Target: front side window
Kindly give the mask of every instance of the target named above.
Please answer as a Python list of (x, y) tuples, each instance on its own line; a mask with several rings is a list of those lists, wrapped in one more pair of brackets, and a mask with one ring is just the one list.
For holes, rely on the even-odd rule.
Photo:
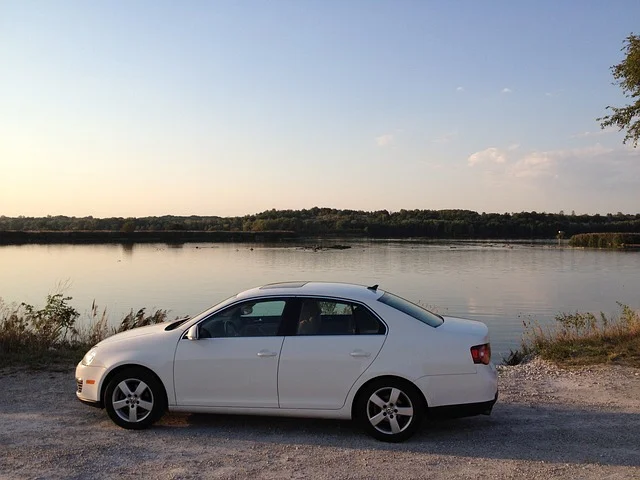
[(433, 327), (439, 327), (444, 321), (441, 317), (421, 307), (395, 295), (385, 292), (381, 297), (376, 300), (404, 313), (424, 323)]
[(304, 299), (301, 305), (296, 334), (300, 336), (311, 335), (345, 335), (368, 334), (384, 334), (386, 330), (385, 326), (364, 306), (347, 302), (315, 299)]
[(229, 308), (206, 319), (199, 325), (199, 338), (207, 338), (275, 336), (278, 335), (286, 303), (285, 300), (264, 300), (262, 301), (251, 301), (242, 303)]

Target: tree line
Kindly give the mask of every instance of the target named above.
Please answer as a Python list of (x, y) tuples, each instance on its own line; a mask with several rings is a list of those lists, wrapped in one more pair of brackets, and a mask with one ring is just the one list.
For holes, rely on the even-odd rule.
[(287, 231), (300, 236), (360, 236), (378, 238), (503, 238), (544, 239), (570, 236), (581, 233), (602, 232), (640, 233), (640, 214), (631, 214), (583, 215), (539, 212), (499, 213), (480, 213), (469, 210), (401, 210), (393, 213), (386, 210), (370, 211), (346, 210), (314, 207), (310, 209), (296, 210), (268, 210), (257, 214), (233, 217), (205, 216), (155, 216), (132, 218), (115, 217), (105, 218), (57, 216), (37, 217), (14, 217), (0, 216), (0, 231), (92, 231), (147, 232), (173, 231), (248, 232)]

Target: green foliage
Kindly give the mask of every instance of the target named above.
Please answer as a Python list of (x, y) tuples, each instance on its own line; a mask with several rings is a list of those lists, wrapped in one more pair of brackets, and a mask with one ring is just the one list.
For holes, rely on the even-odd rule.
[(120, 229), (120, 231), (124, 232), (125, 233), (130, 233), (135, 231), (136, 230), (136, 226), (135, 219), (129, 219), (123, 223)]
[(608, 248), (612, 249), (631, 248), (637, 248), (640, 244), (640, 234), (634, 233), (590, 233), (574, 235), (569, 241), (569, 245), (576, 247), (595, 248)]
[[(113, 241), (149, 238), (155, 241), (161, 241), (162, 236), (153, 237), (153, 232), (179, 232), (186, 241), (192, 232), (227, 232), (218, 241), (228, 238), (234, 241), (255, 240), (254, 232), (293, 232), (298, 235), (311, 236), (363, 236), (375, 238), (406, 238), (410, 237), (431, 238), (557, 238), (559, 230), (566, 236), (592, 232), (615, 233), (640, 232), (640, 214), (572, 215), (539, 212), (499, 213), (480, 213), (468, 210), (401, 210), (397, 212), (344, 210), (314, 207), (310, 209), (296, 210), (268, 210), (257, 214), (240, 217), (190, 216), (175, 216), (128, 218), (106, 218), (53, 216), (40, 218), (0, 216), (0, 242), (11, 237), (6, 232), (38, 232), (45, 238), (48, 231), (65, 232), (57, 237), (60, 241), (74, 242), (84, 232), (86, 237), (84, 241), (105, 239)], [(246, 233), (233, 238), (232, 232)], [(87, 235), (86, 230), (91, 230), (96, 235)]]
[(53, 295), (48, 295), (46, 304), (44, 308), (37, 310), (31, 305), (23, 303), (20, 305), (25, 308), (26, 316), (26, 321), (31, 324), (33, 331), (45, 345), (52, 345), (59, 341), (66, 341), (69, 330), (73, 336), (78, 334), (75, 328), (75, 322), (79, 315), (76, 309), (66, 303), (73, 298), (63, 296), (63, 294), (58, 293)]
[(514, 350), (510, 349), (508, 356), (503, 356), (502, 360), (504, 365), (512, 366), (521, 364), (528, 356), (532, 353), (528, 346), (523, 344), (520, 349)]
[(71, 297), (65, 297), (61, 294), (48, 295), (46, 305), (40, 310), (31, 305), (24, 303), (17, 307), (12, 308), (2, 304), (0, 308), (0, 352), (14, 352), (22, 350), (35, 350), (51, 348), (63, 343), (69, 343), (76, 337), (78, 332), (75, 328), (75, 322), (79, 314), (74, 308), (67, 304)]
[(525, 321), (525, 333), (521, 348), (503, 359), (505, 363), (511, 365), (520, 363), (526, 355), (537, 354), (546, 359), (556, 363), (569, 366), (608, 363), (626, 364), (640, 367), (640, 312), (633, 310), (629, 306), (618, 303), (620, 310), (618, 317), (608, 317), (602, 312), (597, 316), (591, 313), (578, 312), (572, 313), (562, 313), (556, 316), (556, 327), (543, 328), (538, 324)]
[(108, 317), (106, 309), (100, 310), (94, 301), (89, 312), (88, 327), (78, 328), (76, 322), (80, 315), (68, 302), (73, 298), (59, 294), (48, 295), (46, 305), (40, 309), (25, 303), (18, 305), (6, 305), (0, 298), (0, 365), (9, 365), (13, 364), (38, 366), (61, 362), (65, 364), (79, 361), (90, 347), (113, 334), (141, 326), (164, 322), (168, 316), (167, 311), (159, 309), (150, 314), (145, 314), (145, 308), (140, 309), (134, 314), (132, 310), (122, 321), (117, 328), (109, 326)]
[(576, 334), (574, 335), (579, 336), (593, 332), (597, 325), (597, 320), (594, 314), (587, 312), (588, 313), (577, 312), (569, 314), (567, 313), (562, 313), (555, 316), (556, 323), (559, 323), (562, 334), (567, 335)]
[(625, 40), (622, 51), (625, 52), (625, 57), (622, 62), (611, 67), (612, 72), (614, 79), (614, 84), (618, 85), (626, 97), (634, 100), (632, 104), (622, 107), (607, 106), (607, 110), (611, 110), (612, 114), (596, 119), (601, 122), (601, 127), (604, 128), (613, 126), (621, 130), (626, 129), (626, 134), (623, 142), (631, 141), (635, 148), (640, 138), (640, 36), (631, 34)]
[(640, 325), (640, 312), (635, 311), (628, 306), (618, 302), (621, 312), (619, 319), (620, 324), (621, 324), (623, 329), (632, 330)]

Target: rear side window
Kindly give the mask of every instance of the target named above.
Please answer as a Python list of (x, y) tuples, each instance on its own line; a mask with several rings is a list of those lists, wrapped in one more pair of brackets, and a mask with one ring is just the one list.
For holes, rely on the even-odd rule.
[(301, 306), (296, 333), (297, 336), (316, 335), (369, 335), (386, 334), (386, 327), (367, 309), (361, 305), (340, 301), (313, 299), (304, 299)]
[(378, 301), (398, 310), (424, 323), (433, 327), (439, 327), (444, 321), (441, 317), (421, 307), (395, 295), (385, 292), (378, 300)]

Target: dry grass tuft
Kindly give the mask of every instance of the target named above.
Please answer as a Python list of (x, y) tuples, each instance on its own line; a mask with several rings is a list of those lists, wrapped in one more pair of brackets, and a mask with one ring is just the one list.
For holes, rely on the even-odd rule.
[(543, 358), (564, 366), (576, 366), (612, 363), (640, 367), (640, 312), (635, 311), (628, 306), (619, 303), (620, 312), (617, 316), (609, 318), (602, 312), (597, 316), (591, 313), (574, 312), (570, 314), (564, 313), (557, 315), (555, 327), (544, 327), (532, 322), (525, 323), (525, 333), (521, 348), (503, 360), (508, 364), (517, 364), (528, 355), (537, 354)]

